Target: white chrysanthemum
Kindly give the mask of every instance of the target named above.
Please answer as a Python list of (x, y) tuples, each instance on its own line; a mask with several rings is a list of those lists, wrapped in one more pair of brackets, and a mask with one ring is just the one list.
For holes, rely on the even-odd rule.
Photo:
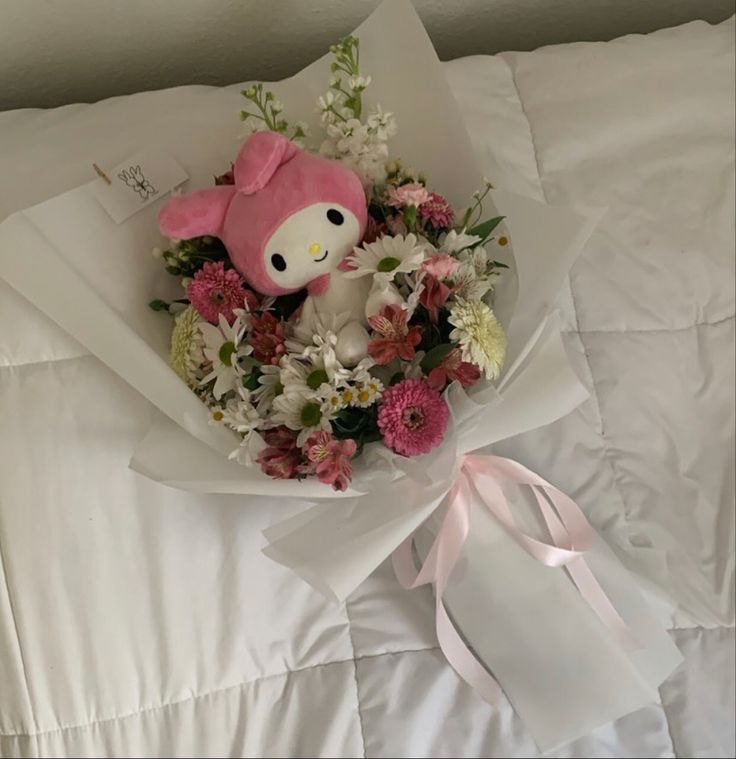
[(307, 360), (316, 369), (321, 369), (326, 372), (330, 383), (335, 387), (344, 382), (351, 372), (338, 360), (336, 352), (337, 340), (337, 334), (342, 327), (349, 319), (349, 315), (345, 314), (333, 315), (318, 315), (308, 324), (300, 324), (295, 327), (292, 338), (286, 341), (286, 347), (289, 352)]
[(226, 393), (234, 389), (239, 385), (242, 372), (238, 359), (251, 353), (253, 349), (251, 345), (242, 342), (246, 326), (246, 314), (242, 311), (237, 311), (235, 321), (230, 325), (222, 314), (220, 314), (218, 327), (205, 322), (199, 326), (204, 338), (204, 356), (212, 363), (212, 370), (202, 379), (200, 384), (205, 385), (214, 379), (215, 383), (212, 393), (217, 401)]
[(461, 231), (451, 230), (440, 238), (439, 251), (449, 253), (455, 253), (475, 245), (482, 240), (480, 237), (467, 234), (464, 229)]
[(284, 388), (283, 392), (274, 398), (272, 420), (275, 424), (282, 424), (293, 430), (299, 430), (297, 445), (302, 446), (311, 433), (321, 430), (331, 431), (330, 421), (333, 415), (306, 385), (294, 384)]
[(200, 327), (204, 322), (194, 308), (190, 306), (176, 317), (171, 337), (170, 365), (181, 378), (191, 386), (195, 385), (197, 381), (197, 373), (204, 359), (203, 349), (204, 341)]
[(360, 384), (368, 382), (373, 379), (369, 370), (375, 366), (375, 361), (370, 357), (366, 357), (359, 362), (350, 372), (349, 381), (356, 384)]
[(263, 421), (257, 410), (249, 401), (242, 398), (234, 398), (229, 400), (222, 411), (224, 424), (240, 434), (246, 436), (259, 427)]
[(495, 379), (499, 375), (504, 362), (506, 349), (506, 337), (502, 327), (489, 306), (482, 301), (470, 301), (459, 299), (453, 304), (448, 321), (455, 327), (450, 334), (450, 340), (459, 343), (461, 347), (463, 360), (474, 363), (479, 366), (488, 379)]
[(260, 367), (260, 374), (258, 378), (259, 387), (252, 392), (252, 398), (256, 403), (256, 407), (260, 415), (264, 417), (269, 413), (274, 398), (281, 389), (280, 366), (270, 365), (265, 364)]
[(344, 273), (345, 278), (354, 278), (381, 273), (390, 281), (400, 272), (409, 273), (418, 269), (425, 257), (424, 248), (418, 244), (418, 240), (414, 234), (409, 234), (405, 236), (384, 236), (372, 243), (365, 244), (360, 248), (354, 248), (353, 253), (346, 259), (357, 268)]

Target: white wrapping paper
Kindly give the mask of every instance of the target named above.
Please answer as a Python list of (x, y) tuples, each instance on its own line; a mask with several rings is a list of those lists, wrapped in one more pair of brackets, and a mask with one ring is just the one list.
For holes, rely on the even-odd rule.
[[(426, 456), (407, 460), (374, 443), (365, 449), (350, 490), (338, 494), (315, 480), (278, 481), (226, 459), (239, 440), (226, 430), (208, 425), (208, 412), (166, 364), (171, 322), (145, 305), (152, 297), (165, 296), (173, 283), (146, 251), (161, 242), (155, 226), (160, 200), (118, 226), (96, 201), (91, 183), (14, 215), (0, 225), (0, 276), (151, 401), (162, 413), (130, 462), (138, 472), (164, 484), (192, 491), (295, 497), (313, 502), (306, 511), (268, 530), (265, 552), (333, 599), (343, 600), (408, 536), (424, 523), (429, 535), (463, 454), (553, 421), (568, 413), (585, 398), (585, 391), (568, 364), (552, 304), (597, 219), (496, 190), (491, 197), (514, 244), (502, 252), (511, 268), (497, 291), (496, 309), (509, 334), (508, 367), (497, 386), (476, 388), (468, 395), (454, 385), (447, 394), (454, 420), (443, 445)], [(543, 750), (559, 745), (655, 699), (657, 686), (679, 662), (677, 651), (647, 608), (630, 577), (601, 540), (590, 553), (589, 564), (643, 646), (638, 652), (620, 649), (571, 584), (563, 570), (546, 568), (526, 555), (477, 503), (472, 509), (472, 532), (447, 593), (448, 607), (460, 631), (499, 680)], [(366, 98), (395, 113), (400, 129), (391, 152), (428, 174), (431, 184), (460, 208), (482, 182), (458, 111), (425, 31), (408, 1), (387, 1), (355, 32), (361, 42), (361, 66), (374, 79)], [(326, 57), (274, 88), (292, 119), (306, 118), (316, 131), (315, 98), (326, 89), (329, 65)], [(176, 156), (192, 178), (186, 190), (203, 187), (221, 150), (203, 144), (190, 154)], [(487, 203), (486, 216), (497, 212)]]

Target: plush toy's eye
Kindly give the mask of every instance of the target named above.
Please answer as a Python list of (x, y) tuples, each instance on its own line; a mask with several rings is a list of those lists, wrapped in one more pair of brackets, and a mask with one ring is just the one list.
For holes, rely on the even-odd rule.
[(281, 254), (276, 253), (271, 256), (271, 262), (273, 266), (277, 271), (282, 272), (286, 270), (287, 266), (286, 262), (284, 258)]
[(326, 214), (329, 221), (333, 224), (338, 226), (343, 224), (344, 220), (344, 215), (335, 209), (329, 209)]

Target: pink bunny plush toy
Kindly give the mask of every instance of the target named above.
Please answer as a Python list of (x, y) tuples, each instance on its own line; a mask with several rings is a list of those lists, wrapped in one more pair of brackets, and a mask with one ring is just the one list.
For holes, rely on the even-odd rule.
[(367, 202), (361, 182), (353, 172), (341, 164), (302, 150), (282, 135), (265, 131), (250, 135), (241, 149), (234, 165), (234, 185), (220, 185), (170, 199), (159, 214), (160, 232), (170, 237), (184, 239), (205, 235), (220, 237), (226, 247), (233, 265), (257, 292), (273, 296), (291, 293), (306, 288), (310, 291), (300, 314), (300, 324), (311, 329), (318, 319), (329, 325), (334, 315), (338, 328), (336, 352), (338, 359), (347, 366), (353, 366), (366, 355), (368, 336), (365, 326), (365, 306), (370, 278), (346, 279), (340, 266), (345, 258), (362, 239), (367, 221)]

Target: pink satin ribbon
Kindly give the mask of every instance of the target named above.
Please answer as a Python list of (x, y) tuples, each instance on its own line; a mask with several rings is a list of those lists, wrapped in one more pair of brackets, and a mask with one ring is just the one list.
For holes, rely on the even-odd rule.
[[(421, 568), (417, 571), (411, 552), (416, 533), (411, 534), (395, 551), (392, 560), (397, 579), (404, 588), (411, 589), (430, 583), (435, 584), (436, 616), (436, 631), (440, 647), (448, 661), (462, 679), (469, 683), (488, 703), (496, 704), (501, 687), (467, 646), (449, 617), (443, 599), (444, 592), (468, 534), (470, 511), (474, 491), (482, 503), (503, 526), (512, 539), (534, 558), (548, 567), (565, 567), (582, 596), (624, 648), (633, 649), (639, 647), (626, 623), (618, 613), (591, 571), (583, 556), (592, 544), (593, 532), (583, 513), (574, 501), (540, 477), (516, 462), (498, 456), (466, 454), (463, 458), (456, 480), (446, 498), (447, 510), (434, 542)], [(541, 513), (551, 537), (551, 543), (530, 537), (520, 528), (514, 518), (503, 490), (504, 485), (529, 486), (534, 494)]]

